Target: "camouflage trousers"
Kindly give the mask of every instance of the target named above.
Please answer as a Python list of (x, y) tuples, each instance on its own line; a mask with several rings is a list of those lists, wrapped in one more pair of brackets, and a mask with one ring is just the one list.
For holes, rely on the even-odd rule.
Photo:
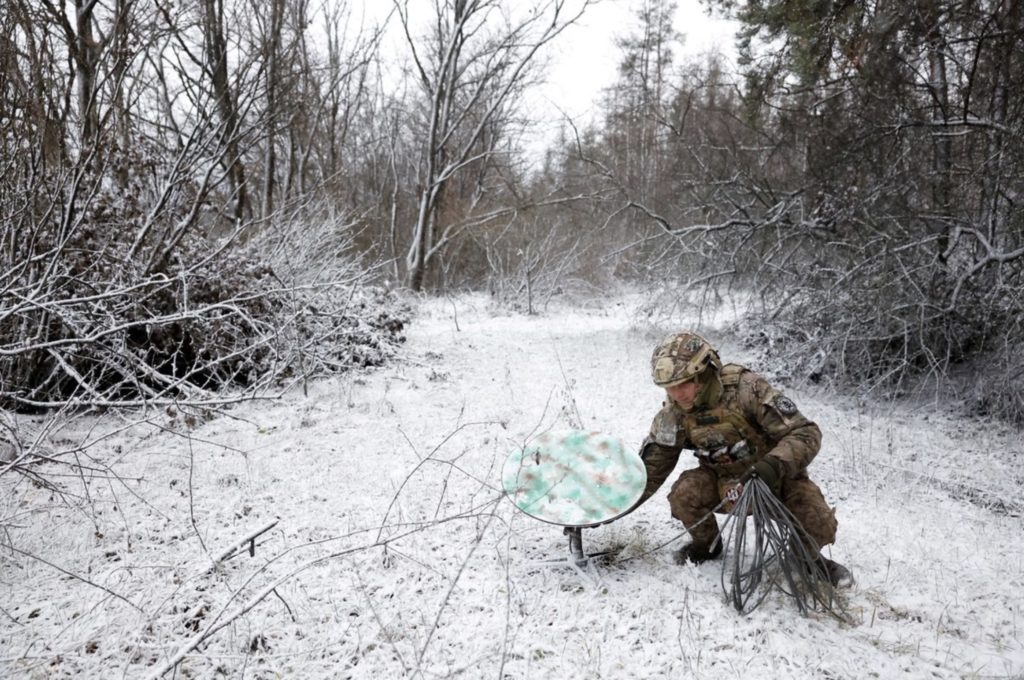
[[(713, 515), (699, 524), (695, 524), (715, 508), (721, 500), (717, 477), (710, 469), (700, 467), (684, 471), (671, 488), (668, 498), (673, 516), (684, 524), (690, 532), (694, 544), (701, 546), (710, 546), (719, 535), (719, 527)], [(819, 549), (834, 542), (838, 524), (834, 509), (828, 506), (818, 486), (807, 477), (783, 480), (780, 496), (781, 501), (798, 521)]]

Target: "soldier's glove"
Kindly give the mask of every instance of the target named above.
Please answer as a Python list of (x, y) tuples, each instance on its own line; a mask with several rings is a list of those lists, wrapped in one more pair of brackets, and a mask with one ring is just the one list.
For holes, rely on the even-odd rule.
[(745, 481), (755, 477), (761, 479), (769, 488), (773, 494), (778, 495), (781, 489), (784, 469), (783, 462), (779, 459), (770, 455), (765, 457), (754, 465), (745, 473), (743, 477)]

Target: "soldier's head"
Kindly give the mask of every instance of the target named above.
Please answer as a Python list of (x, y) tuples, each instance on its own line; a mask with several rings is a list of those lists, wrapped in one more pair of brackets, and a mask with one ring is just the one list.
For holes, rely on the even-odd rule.
[(670, 398), (686, 411), (709, 401), (710, 392), (716, 391), (716, 386), (720, 386), (719, 372), (721, 368), (721, 363), (717, 353), (703, 337), (691, 332), (682, 332), (671, 336), (656, 347), (651, 360), (652, 376), (655, 384), (665, 389)]

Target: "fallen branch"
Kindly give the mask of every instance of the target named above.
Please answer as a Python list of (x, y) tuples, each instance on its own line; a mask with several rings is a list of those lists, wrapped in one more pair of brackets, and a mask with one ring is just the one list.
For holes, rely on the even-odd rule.
[(255, 539), (276, 526), (279, 522), (279, 518), (237, 540), (216, 557), (213, 559), (213, 565), (207, 572), (211, 571), (223, 562), (234, 556), (242, 548), (249, 543), (249, 552), (250, 556), (254, 556), (255, 552)]

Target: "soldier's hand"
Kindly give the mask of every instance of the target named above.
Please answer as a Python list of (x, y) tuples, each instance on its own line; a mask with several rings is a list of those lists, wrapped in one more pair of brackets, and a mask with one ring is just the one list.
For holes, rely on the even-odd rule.
[(769, 455), (765, 457), (750, 468), (744, 477), (748, 479), (755, 477), (759, 478), (768, 486), (772, 493), (778, 495), (781, 489), (783, 474), (783, 465), (782, 461), (775, 457)]

